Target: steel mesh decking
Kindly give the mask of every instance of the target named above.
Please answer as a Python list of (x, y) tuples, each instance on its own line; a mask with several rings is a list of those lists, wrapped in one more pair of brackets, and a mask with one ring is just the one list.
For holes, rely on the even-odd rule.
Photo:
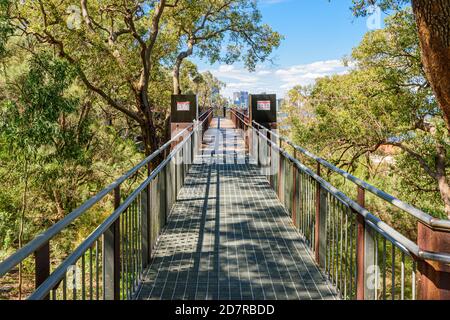
[[(147, 271), (138, 299), (190, 299), (194, 300), (215, 299), (248, 300), (275, 299), (334, 299), (336, 295), (320, 272), (285, 210), (270, 186), (265, 176), (261, 175), (257, 167), (244, 158), (246, 163), (235, 163), (238, 153), (243, 147), (243, 142), (236, 130), (232, 129), (229, 121), (222, 119), (222, 129), (211, 132), (205, 140), (205, 163), (194, 165), (188, 175), (185, 186), (181, 189), (166, 228), (159, 240), (152, 263)], [(223, 141), (217, 138), (218, 132), (228, 137)]]

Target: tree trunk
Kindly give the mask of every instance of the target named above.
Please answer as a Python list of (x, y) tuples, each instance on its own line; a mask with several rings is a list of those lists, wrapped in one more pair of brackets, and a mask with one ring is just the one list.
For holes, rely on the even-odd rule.
[(176, 96), (177, 95), (181, 94), (180, 77), (180, 73), (181, 67), (183, 60), (192, 55), (195, 42), (191, 39), (189, 39), (187, 44), (188, 48), (187, 50), (182, 52), (178, 55), (174, 66), (173, 73), (173, 92)]
[(173, 93), (174, 95), (178, 95), (181, 94), (180, 79), (180, 74), (181, 64), (183, 60), (184, 59), (180, 59), (178, 57), (174, 67), (173, 74)]
[(450, 187), (448, 182), (446, 169), (447, 155), (445, 146), (438, 144), (437, 147), (437, 151), (435, 163), (436, 167), (436, 177), (441, 197), (444, 203), (445, 208), (445, 212), (450, 220)]
[(450, 133), (450, 0), (413, 0), (412, 2), (418, 30), (422, 55), (422, 59), (424, 66), (426, 75), (432, 87), (438, 103), (443, 112), (447, 127)]
[(440, 176), (438, 179), (438, 183), (441, 196), (444, 202), (445, 209), (445, 213), (447, 214), (448, 219), (450, 219), (450, 189), (447, 178), (444, 176)]

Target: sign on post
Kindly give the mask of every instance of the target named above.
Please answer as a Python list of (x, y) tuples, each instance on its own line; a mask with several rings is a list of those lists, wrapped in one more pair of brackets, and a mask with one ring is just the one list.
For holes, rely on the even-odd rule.
[(253, 95), (253, 94), (249, 96), (249, 114), (251, 121), (255, 121), (264, 126), (271, 127), (277, 123), (276, 96), (275, 94), (267, 94)]
[(171, 112), (171, 124), (179, 123), (177, 124), (184, 123), (192, 123), (196, 119), (197, 107), (197, 99), (195, 95), (172, 95)]
[(177, 102), (177, 111), (187, 111), (187, 113), (190, 109), (190, 102), (188, 101), (185, 101), (181, 102)]
[(271, 101), (269, 100), (264, 100), (260, 101), (257, 101), (257, 110), (260, 111), (270, 111), (271, 109)]

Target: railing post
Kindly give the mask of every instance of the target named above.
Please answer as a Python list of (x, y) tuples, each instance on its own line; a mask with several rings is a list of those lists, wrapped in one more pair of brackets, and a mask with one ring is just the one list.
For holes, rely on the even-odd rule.
[[(316, 206), (315, 219), (315, 257), (316, 261), (320, 266), (324, 267), (326, 263), (326, 254), (327, 250), (326, 246), (327, 234), (326, 236), (327, 198), (327, 194), (326, 190), (322, 188), (320, 183), (317, 180), (316, 185), (316, 201), (315, 208)], [(317, 175), (321, 176), (321, 166), (319, 162), (317, 162)]]
[[(378, 279), (379, 274), (378, 269), (378, 265), (376, 259), (377, 254), (375, 233), (366, 223), (364, 217), (357, 213), (357, 300), (374, 300), (376, 299)], [(358, 191), (357, 202), (361, 207), (365, 207), (365, 190), (361, 187), (358, 186)]]
[[(50, 250), (49, 241), (42, 246), (34, 253), (35, 263), (35, 290), (49, 277), (50, 273)], [(50, 296), (46, 296), (43, 300), (48, 300)]]
[(283, 187), (283, 181), (282, 177), (283, 165), (284, 163), (281, 149), (282, 145), (281, 139), (278, 138), (280, 151), (279, 152), (279, 156), (278, 175), (278, 195), (280, 202), (284, 203), (283, 202), (283, 191), (282, 193)]
[[(150, 228), (151, 222), (151, 206), (150, 199), (151, 195), (150, 186), (150, 182), (145, 189), (141, 194), (141, 221), (142, 243), (142, 267), (146, 268), (150, 261), (151, 253), (151, 237), (150, 233), (151, 227)], [(148, 168), (148, 177), (151, 173), (151, 167), (149, 163)]]
[[(356, 290), (357, 288), (357, 300), (365, 300), (365, 286), (364, 282), (365, 276), (365, 270), (364, 266), (365, 262), (365, 220), (361, 215), (357, 213), (356, 215), (357, 229), (357, 251), (356, 255), (357, 269)], [(357, 197), (357, 201), (360, 206), (365, 206), (365, 192), (363, 188), (358, 187), (357, 191), (358, 193)]]
[[(418, 298), (421, 300), (450, 300), (450, 266), (439, 262), (432, 261), (418, 260)], [(439, 230), (419, 222), (418, 225), (418, 245), (421, 250), (425, 251), (445, 253), (450, 253), (450, 230)]]
[(294, 225), (297, 226), (297, 170), (298, 170), (294, 162), (292, 163), (293, 175), (293, 188), (292, 193), (293, 191), (292, 208), (292, 220)]
[[(103, 235), (103, 292), (104, 300), (120, 300), (120, 217), (115, 221), (111, 226)], [(114, 208), (117, 209), (120, 205), (120, 185), (114, 189)]]

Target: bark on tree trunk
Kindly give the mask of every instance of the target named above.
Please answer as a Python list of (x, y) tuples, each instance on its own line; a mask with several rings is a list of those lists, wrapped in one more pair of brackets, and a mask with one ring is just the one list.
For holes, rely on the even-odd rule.
[(173, 93), (176, 95), (181, 94), (180, 77), (180, 73), (181, 67), (183, 60), (190, 56), (193, 52), (193, 48), (195, 43), (194, 40), (190, 39), (187, 44), (188, 48), (187, 50), (182, 52), (178, 55), (174, 66), (173, 73)]
[(447, 127), (450, 133), (450, 0), (413, 0), (412, 2), (418, 30), (422, 55), (422, 59), (427, 77), (434, 91), (437, 101), (443, 112)]
[(435, 164), (436, 166), (436, 177), (441, 197), (444, 203), (445, 208), (445, 212), (450, 220), (450, 189), (449, 182), (447, 178), (446, 165), (447, 159), (447, 155), (446, 150), (444, 145), (438, 144), (437, 147), (437, 152)]
[(178, 59), (177, 60), (174, 67), (173, 74), (173, 93), (174, 95), (178, 95), (181, 94), (180, 79), (180, 72), (182, 60)]

